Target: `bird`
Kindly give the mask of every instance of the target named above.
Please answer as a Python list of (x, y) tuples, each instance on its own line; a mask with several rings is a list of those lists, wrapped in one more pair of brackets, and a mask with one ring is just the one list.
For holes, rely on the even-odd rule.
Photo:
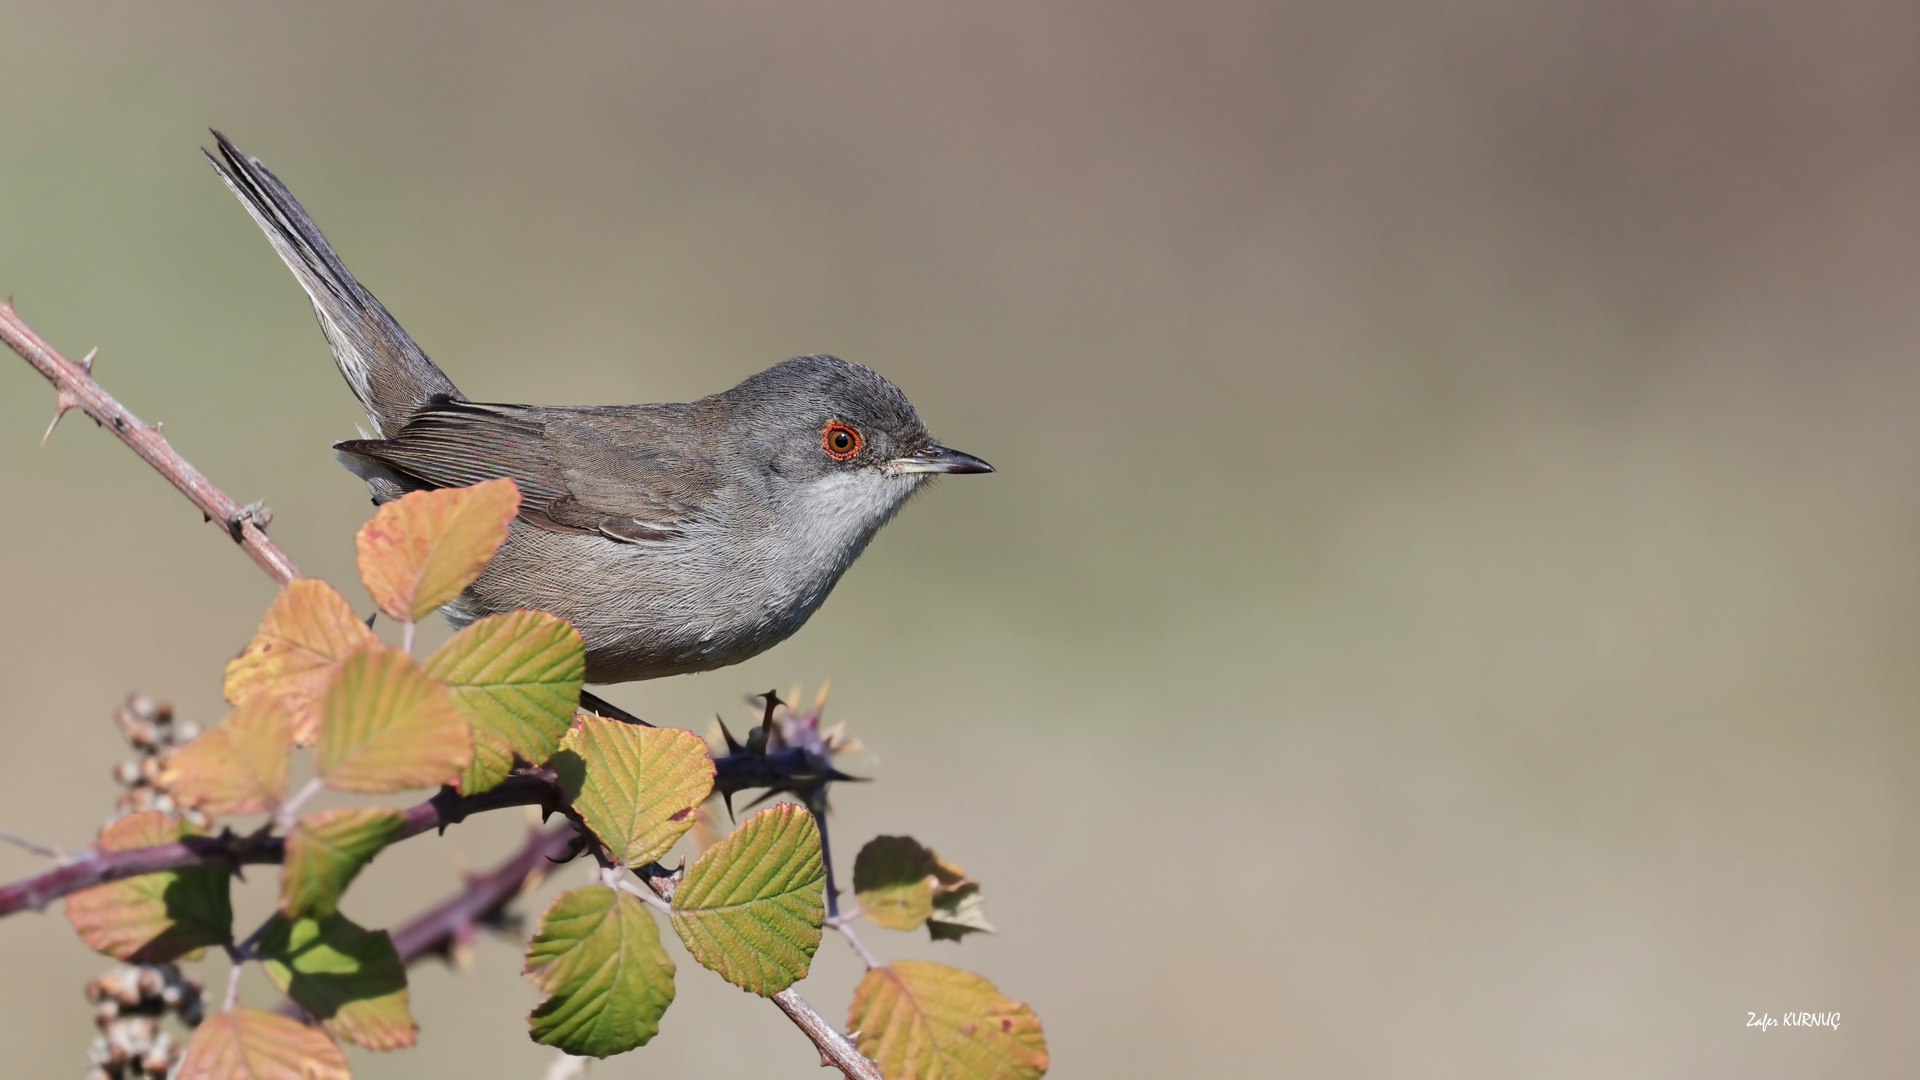
[(441, 610), (456, 629), (488, 615), (523, 609), (544, 610), (574, 625), (585, 645), (585, 682), (601, 685), (711, 670), (744, 661), (788, 638), (809, 619), (877, 533), (916, 492), (940, 475), (992, 473), (988, 462), (936, 442), (901, 389), (868, 367), (827, 355), (793, 356), (719, 393), (688, 403), (558, 407), (469, 401), (343, 263), (299, 202), (267, 168), (215, 130), (216, 152), (202, 151), (263, 232), (310, 299), (329, 349), (373, 430), (333, 445), (340, 462), (366, 482), (376, 505), (418, 491), (512, 477), (522, 496), (507, 538), (473, 583)]

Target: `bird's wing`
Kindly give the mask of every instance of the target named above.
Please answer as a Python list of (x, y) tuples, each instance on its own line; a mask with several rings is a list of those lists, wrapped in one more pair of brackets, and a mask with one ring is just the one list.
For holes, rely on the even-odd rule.
[(636, 543), (674, 539), (703, 511), (719, 484), (718, 471), (700, 455), (670, 449), (656, 423), (626, 410), (600, 409), (561, 410), (438, 400), (423, 408), (391, 439), (342, 441), (335, 449), (379, 463), (424, 487), (464, 486), (503, 476), (513, 477), (522, 492), (521, 517), (532, 524), (557, 532), (596, 533), (619, 542)]

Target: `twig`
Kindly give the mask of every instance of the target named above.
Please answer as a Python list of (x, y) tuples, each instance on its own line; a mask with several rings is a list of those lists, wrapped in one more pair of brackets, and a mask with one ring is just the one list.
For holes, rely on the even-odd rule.
[(230, 960), (230, 971), (225, 990), (222, 1011), (232, 1011), (237, 1004), (238, 992), (246, 957), (238, 948), (230, 946), (227, 950)]
[(831, 916), (824, 920), (825, 925), (839, 932), (848, 942), (862, 959), (870, 970), (882, 966), (853, 930), (850, 924), (855, 915)]
[(241, 960), (256, 959), (255, 950), (259, 943), (278, 920), (278, 912), (274, 916), (270, 916), (256, 927), (246, 938), (230, 948), (230, 954), (237, 955)]
[(116, 436), (189, 498), (210, 521), (218, 521), (236, 543), (277, 583), (283, 585), (301, 575), (297, 567), (265, 533), (256, 518), (257, 511), (244, 507), (220, 490), (170, 446), (157, 424), (144, 424), (91, 378), (91, 352), (86, 362), (75, 364), (56, 351), (17, 316), (9, 300), (0, 302), (0, 338), (52, 382), (57, 392), (55, 422), (70, 409), (78, 408)]
[[(172, 843), (115, 851), (87, 850), (62, 867), (0, 887), (0, 918), (27, 909), (39, 910), (52, 900), (95, 885), (149, 873), (215, 864), (233, 866), (279, 863), (284, 859), (284, 840), (263, 833), (242, 837), (230, 833), (217, 837), (187, 837)], [(518, 805), (557, 807), (564, 797), (552, 779), (532, 772), (513, 775), (491, 790), (472, 796), (460, 796), (449, 789), (404, 811), (403, 825), (395, 841), (457, 823), (476, 812)]]
[(774, 1002), (808, 1037), (820, 1052), (822, 1066), (838, 1068), (848, 1080), (885, 1080), (877, 1065), (862, 1055), (849, 1039), (836, 1030), (790, 987), (771, 996)]
[(45, 857), (56, 859), (65, 859), (70, 857), (70, 853), (6, 830), (0, 830), (0, 840)]
[[(808, 807), (820, 837), (822, 863), (825, 876), (825, 894), (828, 919), (839, 920), (839, 892), (835, 878), (831, 853), (828, 823), (824, 805), (825, 799), (808, 799)], [(869, 967), (877, 966), (870, 962)]]
[(284, 802), (274, 813), (274, 823), (284, 831), (289, 830), (294, 826), (300, 807), (322, 788), (321, 778), (314, 777), (289, 799)]
[(667, 902), (663, 900), (649, 888), (644, 888), (630, 880), (624, 878), (616, 877), (610, 883), (616, 888), (629, 893), (639, 898), (658, 909), (669, 914), (673, 913), (672, 908)]

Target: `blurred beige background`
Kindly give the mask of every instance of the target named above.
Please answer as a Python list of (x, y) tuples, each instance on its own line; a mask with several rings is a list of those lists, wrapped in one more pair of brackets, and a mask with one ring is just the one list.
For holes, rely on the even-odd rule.
[[(286, 179), (361, 277), (473, 398), (548, 403), (690, 399), (800, 351), (868, 362), (907, 389), (938, 436), (994, 462), (999, 476), (945, 483), (907, 508), (796, 639), (740, 668), (609, 692), (649, 718), (698, 729), (749, 691), (828, 678), (879, 782), (838, 793), (839, 845), (909, 830), (981, 877), (1000, 936), (954, 946), (871, 930), (878, 952), (964, 964), (1039, 1010), (1060, 1076), (1783, 1077), (1904, 1075), (1920, 1057), (1920, 784), (1920, 10), (1909, 4), (1629, 3), (1555, 3), (602, 5), (8, 4), (0, 94), (0, 291), (70, 356), (99, 345), (101, 381), (234, 496), (271, 502), (275, 536), (305, 569), (348, 587), (365, 493), (326, 451), (358, 419), (297, 286), (197, 154), (215, 124)], [(74, 416), (40, 449), (52, 392), (24, 363), (0, 360), (0, 598), (0, 826), (80, 847), (113, 798), (111, 708), (133, 688), (217, 720), (219, 674), (272, 595), (265, 578), (123, 447)], [(417, 1051), (353, 1057), (360, 1077), (537, 1077), (550, 1055), (526, 1040), (515, 949), (490, 942), (471, 971), (419, 970)], [(101, 968), (55, 912), (0, 922), (0, 1036), (9, 1075), (76, 1076), (91, 1028), (80, 985)], [(808, 1047), (781, 1018), (679, 955), (680, 996), (655, 1044), (597, 1067), (594, 1077), (820, 1076)], [(506, 814), (383, 857), (347, 904), (366, 923), (392, 922), (452, 889), (455, 854), (481, 865), (511, 848), (519, 819)], [(859, 972), (844, 944), (828, 940), (802, 993), (837, 1018)], [(1841, 1011), (1839, 1031), (1746, 1030), (1749, 1012)], [(265, 911), (272, 875), (254, 874), (241, 917)], [(34, 872), (34, 857), (0, 848), (0, 877)]]

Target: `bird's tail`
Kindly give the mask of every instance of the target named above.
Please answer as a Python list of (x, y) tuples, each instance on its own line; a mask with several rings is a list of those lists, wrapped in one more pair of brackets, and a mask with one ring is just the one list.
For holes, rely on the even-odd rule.
[(438, 396), (462, 401), (464, 397), (373, 296), (353, 278), (304, 209), (281, 182), (257, 160), (243, 153), (218, 131), (213, 132), (220, 153), (202, 151), (265, 234), (309, 296), (338, 366), (381, 437), (397, 433), (416, 410)]

